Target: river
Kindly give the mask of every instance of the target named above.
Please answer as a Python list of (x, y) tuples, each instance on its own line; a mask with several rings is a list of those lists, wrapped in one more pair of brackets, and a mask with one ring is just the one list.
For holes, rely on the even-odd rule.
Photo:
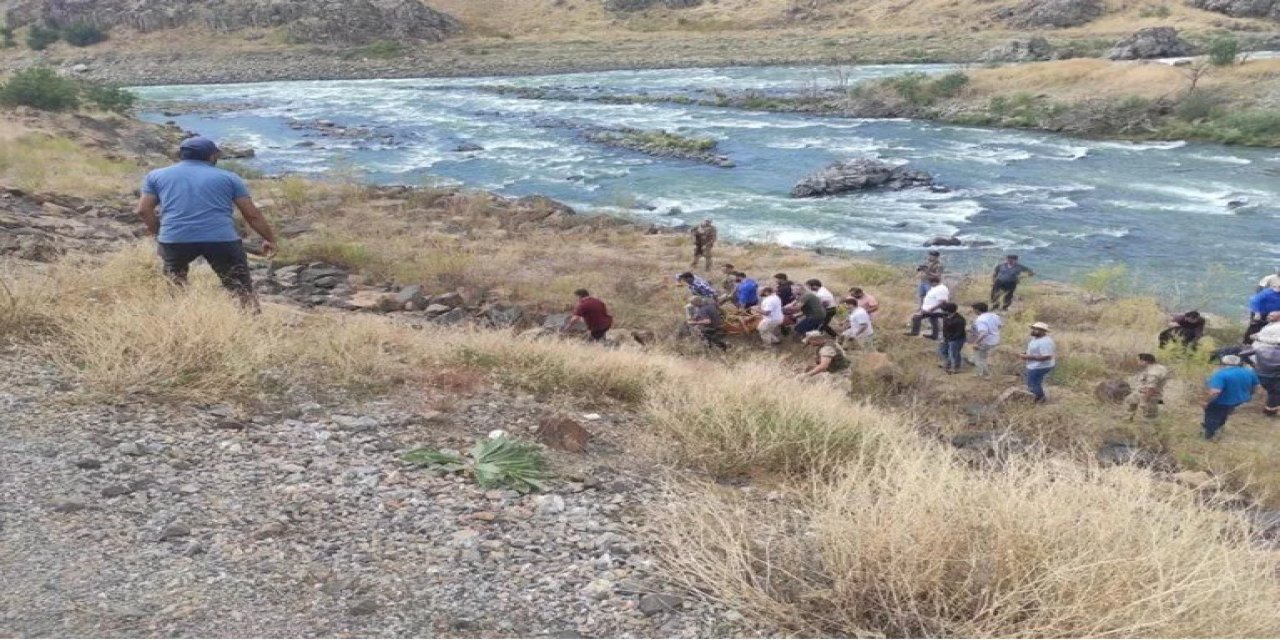
[[(1238, 315), (1258, 278), (1280, 266), (1280, 154), (1273, 150), (1177, 142), (1134, 143), (1080, 139), (1035, 132), (964, 127), (916, 121), (843, 119), (671, 104), (628, 104), (524, 99), (494, 92), (493, 86), (551, 87), (575, 94), (668, 94), (718, 90), (797, 91), (838, 82), (842, 72), (851, 81), (917, 70), (933, 72), (944, 66), (882, 65), (850, 68), (782, 67), (624, 71), (504, 78), (281, 82), (235, 85), (152, 87), (137, 89), (144, 99), (243, 104), (238, 108), (168, 117), (154, 111), (143, 115), (150, 120), (173, 120), (189, 130), (257, 149), (252, 165), (268, 172), (320, 173), (355, 168), (369, 181), (400, 184), (455, 183), (517, 195), (543, 193), (585, 210), (609, 210), (667, 225), (714, 218), (726, 237), (853, 250), (897, 263), (914, 261), (929, 237), (956, 234), (986, 247), (945, 249), (954, 269), (988, 269), (1004, 251), (1016, 252), (1045, 278), (1072, 282), (1101, 267), (1125, 265), (1125, 286), (1160, 296), (1171, 309), (1197, 307)], [(786, 195), (795, 181), (830, 162), (856, 155), (906, 162), (932, 173), (949, 191), (874, 192), (817, 200), (793, 200)], [(738, 167), (728, 169), (607, 148), (583, 141), (573, 129), (552, 124), (565, 121), (671, 131), (715, 138)], [(289, 122), (320, 120), (369, 129), (367, 136), (327, 137)], [(454, 151), (464, 141), (482, 146), (481, 151)]]

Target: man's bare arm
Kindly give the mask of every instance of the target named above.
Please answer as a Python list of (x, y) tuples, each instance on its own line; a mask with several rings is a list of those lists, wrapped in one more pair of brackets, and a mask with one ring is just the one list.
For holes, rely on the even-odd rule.
[(264, 216), (250, 197), (236, 198), (234, 202), (245, 221), (264, 241), (263, 250), (268, 255), (274, 254), (276, 247), (276, 238), (272, 228)]
[(159, 223), (157, 213), (157, 208), (159, 204), (159, 200), (157, 196), (149, 194), (143, 194), (140, 199), (136, 209), (136, 212), (144, 223), (149, 234), (153, 236), (157, 236), (159, 231)]

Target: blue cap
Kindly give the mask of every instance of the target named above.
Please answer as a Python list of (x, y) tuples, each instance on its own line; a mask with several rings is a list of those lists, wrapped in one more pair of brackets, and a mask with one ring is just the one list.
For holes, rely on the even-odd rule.
[(194, 136), (183, 141), (180, 145), (180, 151), (187, 152), (196, 157), (202, 159), (208, 159), (215, 153), (219, 152), (219, 148), (213, 140), (200, 136)]

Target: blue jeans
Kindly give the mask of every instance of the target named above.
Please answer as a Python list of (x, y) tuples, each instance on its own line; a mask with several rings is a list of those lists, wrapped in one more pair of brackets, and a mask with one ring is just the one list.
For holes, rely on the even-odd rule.
[(928, 282), (919, 282), (917, 288), (917, 297), (918, 301), (923, 301), (923, 300), (931, 286)]
[(807, 332), (821, 330), (823, 323), (823, 319), (804, 317), (795, 324), (793, 328), (793, 332), (797, 339), (803, 339)]
[(1236, 410), (1236, 405), (1230, 406), (1214, 403), (1210, 403), (1205, 406), (1204, 411), (1203, 431), (1205, 439), (1211, 439), (1224, 427), (1229, 417)]
[(1046, 398), (1043, 385), (1044, 381), (1053, 371), (1054, 367), (1034, 369), (1027, 369), (1026, 374), (1026, 381), (1028, 389), (1035, 397), (1037, 402), (1044, 402)]
[(953, 371), (959, 371), (961, 364), (961, 353), (965, 342), (964, 338), (955, 340), (944, 340), (939, 343), (938, 351), (941, 358), (946, 369)]

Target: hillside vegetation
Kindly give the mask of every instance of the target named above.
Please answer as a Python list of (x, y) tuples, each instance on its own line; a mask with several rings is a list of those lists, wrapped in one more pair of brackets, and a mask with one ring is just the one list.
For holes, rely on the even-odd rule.
[[(1, 270), (0, 359), (34, 357), (53, 364), (48, 373), (80, 390), (67, 410), (126, 399), (139, 407), (234, 405), (253, 411), (284, 410), (301, 390), (327, 398), (336, 413), (360, 400), (446, 396), (454, 404), (484, 398), (466, 417), (478, 421), (522, 393), (579, 410), (605, 406), (636, 421), (632, 433), (609, 443), (615, 456), (647, 464), (667, 486), (645, 497), (646, 545), (660, 549), (660, 571), (687, 593), (744, 615), (756, 633), (855, 636), (1268, 636), (1280, 633), (1276, 554), (1262, 539), (1256, 504), (1280, 497), (1274, 427), (1249, 408), (1233, 419), (1222, 444), (1199, 440), (1193, 401), (1208, 366), (1201, 354), (1162, 353), (1175, 373), (1163, 417), (1155, 423), (1125, 423), (1120, 408), (1094, 398), (1093, 385), (1130, 369), (1134, 354), (1151, 349), (1164, 318), (1154, 302), (1037, 281), (1025, 287), (997, 358), (995, 382), (941, 374), (930, 343), (896, 334), (913, 306), (913, 275), (890, 267), (769, 245), (728, 246), (720, 257), (761, 278), (781, 269), (800, 279), (819, 276), (835, 290), (862, 285), (882, 300), (878, 331), (891, 366), (873, 371), (862, 353), (850, 385), (828, 386), (797, 381), (793, 375), (810, 356), (791, 346), (772, 354), (744, 339), (724, 358), (672, 336), (686, 292), (671, 281), (688, 259), (688, 239), (609, 221), (565, 227), (509, 219), (490, 193), (418, 188), (392, 198), (345, 175), (320, 183), (291, 178), (255, 181), (256, 194), (285, 235), (280, 262), (342, 261), (367, 283), (423, 284), (429, 290), (553, 311), (564, 311), (575, 288), (586, 286), (609, 303), (619, 328), (650, 329), (664, 338), (645, 346), (629, 344), (606, 348), (555, 337), (519, 337), (514, 331), (415, 324), (397, 316), (302, 308), (273, 297), (259, 317), (240, 312), (203, 268), (193, 287), (175, 292), (161, 277), (149, 242), (125, 243), (102, 257), (74, 254), (44, 264), (8, 259)], [(1032, 321), (1050, 322), (1063, 356), (1046, 406), (997, 405), (995, 396), (1018, 381), (1018, 351)], [(66, 172), (59, 181), (34, 187), (95, 196), (101, 206), (127, 206), (133, 177), (90, 170), (93, 154), (44, 141), (45, 161)], [(1147, 465), (1100, 464), (1094, 451), (1117, 441), (1143, 451)], [(956, 451), (950, 437), (994, 433), (1019, 446)], [(961, 302), (985, 296), (985, 278), (957, 272), (948, 277)], [(0, 153), (41, 138), (32, 123), (0, 137)], [(324, 445), (276, 452), (287, 460), (317, 457)], [(217, 560), (216, 553), (183, 558), (197, 567)], [(7, 455), (22, 461), (37, 453), (20, 448)], [(450, 552), (432, 563), (433, 571), (455, 560)], [(61, 434), (62, 423), (27, 427)], [(394, 447), (374, 454), (390, 460), (403, 453)], [(419, 478), (398, 479), (412, 496)], [(149, 427), (161, 436), (172, 426), (159, 421)], [(68, 128), (45, 140), (82, 134)], [(241, 425), (250, 444), (256, 427)], [(1225, 337), (1239, 327), (1215, 327)]]

